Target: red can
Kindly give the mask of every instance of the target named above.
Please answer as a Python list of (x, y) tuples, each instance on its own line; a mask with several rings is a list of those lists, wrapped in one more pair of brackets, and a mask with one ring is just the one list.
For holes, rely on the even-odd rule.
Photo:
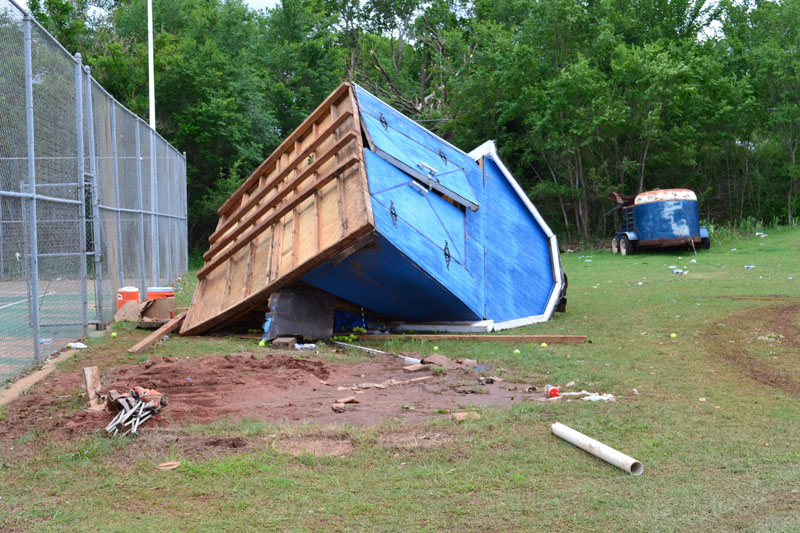
[(560, 392), (558, 388), (558, 387), (550, 385), (546, 385), (545, 390), (548, 396), (552, 398), (558, 397), (560, 396)]

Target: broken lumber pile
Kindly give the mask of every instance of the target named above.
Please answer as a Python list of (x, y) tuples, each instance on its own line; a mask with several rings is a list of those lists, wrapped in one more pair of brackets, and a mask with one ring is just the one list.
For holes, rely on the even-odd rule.
[(130, 434), (136, 436), (140, 426), (149, 419), (159, 413), (161, 409), (167, 405), (167, 396), (153, 389), (147, 389), (136, 386), (128, 393), (121, 394), (115, 390), (110, 390), (107, 395), (106, 406), (111, 410), (118, 410), (119, 412), (105, 428), (106, 432), (111, 436)]

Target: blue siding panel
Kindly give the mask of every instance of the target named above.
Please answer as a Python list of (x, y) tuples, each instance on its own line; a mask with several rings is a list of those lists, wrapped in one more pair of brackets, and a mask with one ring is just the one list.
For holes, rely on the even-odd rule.
[[(468, 174), (481, 174), (478, 166), (467, 154), (451, 147), (421, 126), (398, 112), (358, 86), (354, 85), (364, 125), (372, 138), (375, 147), (408, 167), (413, 171), (437, 180), (442, 186), (469, 201), (478, 204), (475, 192), (470, 185)], [(417, 166), (421, 162), (436, 170), (436, 175), (430, 175), (429, 171)], [(379, 121), (382, 114), (386, 122), (386, 127)]]
[(319, 288), (378, 313), (403, 320), (442, 321), (474, 320), (479, 318), (455, 296), (385, 238), (378, 236), (375, 243), (363, 248), (335, 267), (326, 263), (305, 276), (303, 280)]
[[(462, 318), (458, 320), (482, 318), (484, 309), (482, 286), (466, 267), (464, 217), (475, 214), (470, 211), (464, 212), (432, 192), (424, 196), (411, 187), (394, 187), (387, 190), (387, 185), (401, 182), (406, 174), (365, 148), (365, 160), (371, 191), (386, 191), (371, 196), (376, 230), (400, 251), (462, 301), (471, 311), (471, 318)], [(449, 268), (446, 263), (444, 252), (446, 239), (451, 256)], [(394, 202), (397, 218), (396, 226), (391, 215), (391, 202)]]
[(483, 206), (485, 226), (486, 258), (486, 295), (487, 317), (497, 321), (510, 320), (544, 313), (549, 299), (555, 287), (549, 242), (544, 232), (495, 163), (487, 158), (485, 162), (485, 194), (488, 201)]

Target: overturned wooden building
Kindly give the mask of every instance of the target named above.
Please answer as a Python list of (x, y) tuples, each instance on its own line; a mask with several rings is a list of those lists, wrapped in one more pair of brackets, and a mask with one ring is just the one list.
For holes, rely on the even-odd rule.
[(378, 316), (409, 322), (461, 323), (480, 322), (485, 330), (502, 329), (548, 320), (558, 305), (564, 305), (565, 278), (562, 273), (556, 238), (500, 159), (491, 141), (467, 154), (415, 123), (355, 84), (342, 84), (310, 115), (219, 209), (219, 222), (198, 275), (200, 282), (180, 333), (195, 334), (219, 328), (254, 314), (263, 317), (270, 294), (300, 280)]

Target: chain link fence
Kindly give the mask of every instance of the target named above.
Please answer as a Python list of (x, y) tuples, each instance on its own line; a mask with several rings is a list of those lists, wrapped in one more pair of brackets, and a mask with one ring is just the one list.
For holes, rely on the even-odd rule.
[(165, 285), (187, 272), (186, 158), (128, 109), (117, 102), (91, 76), (78, 55), (72, 56), (13, 0), (0, 0), (0, 383), (19, 374), (76, 339), (87, 336), (90, 324), (100, 328), (111, 321), (116, 310), (116, 292), (122, 286), (137, 286), (143, 296), (147, 287)]

